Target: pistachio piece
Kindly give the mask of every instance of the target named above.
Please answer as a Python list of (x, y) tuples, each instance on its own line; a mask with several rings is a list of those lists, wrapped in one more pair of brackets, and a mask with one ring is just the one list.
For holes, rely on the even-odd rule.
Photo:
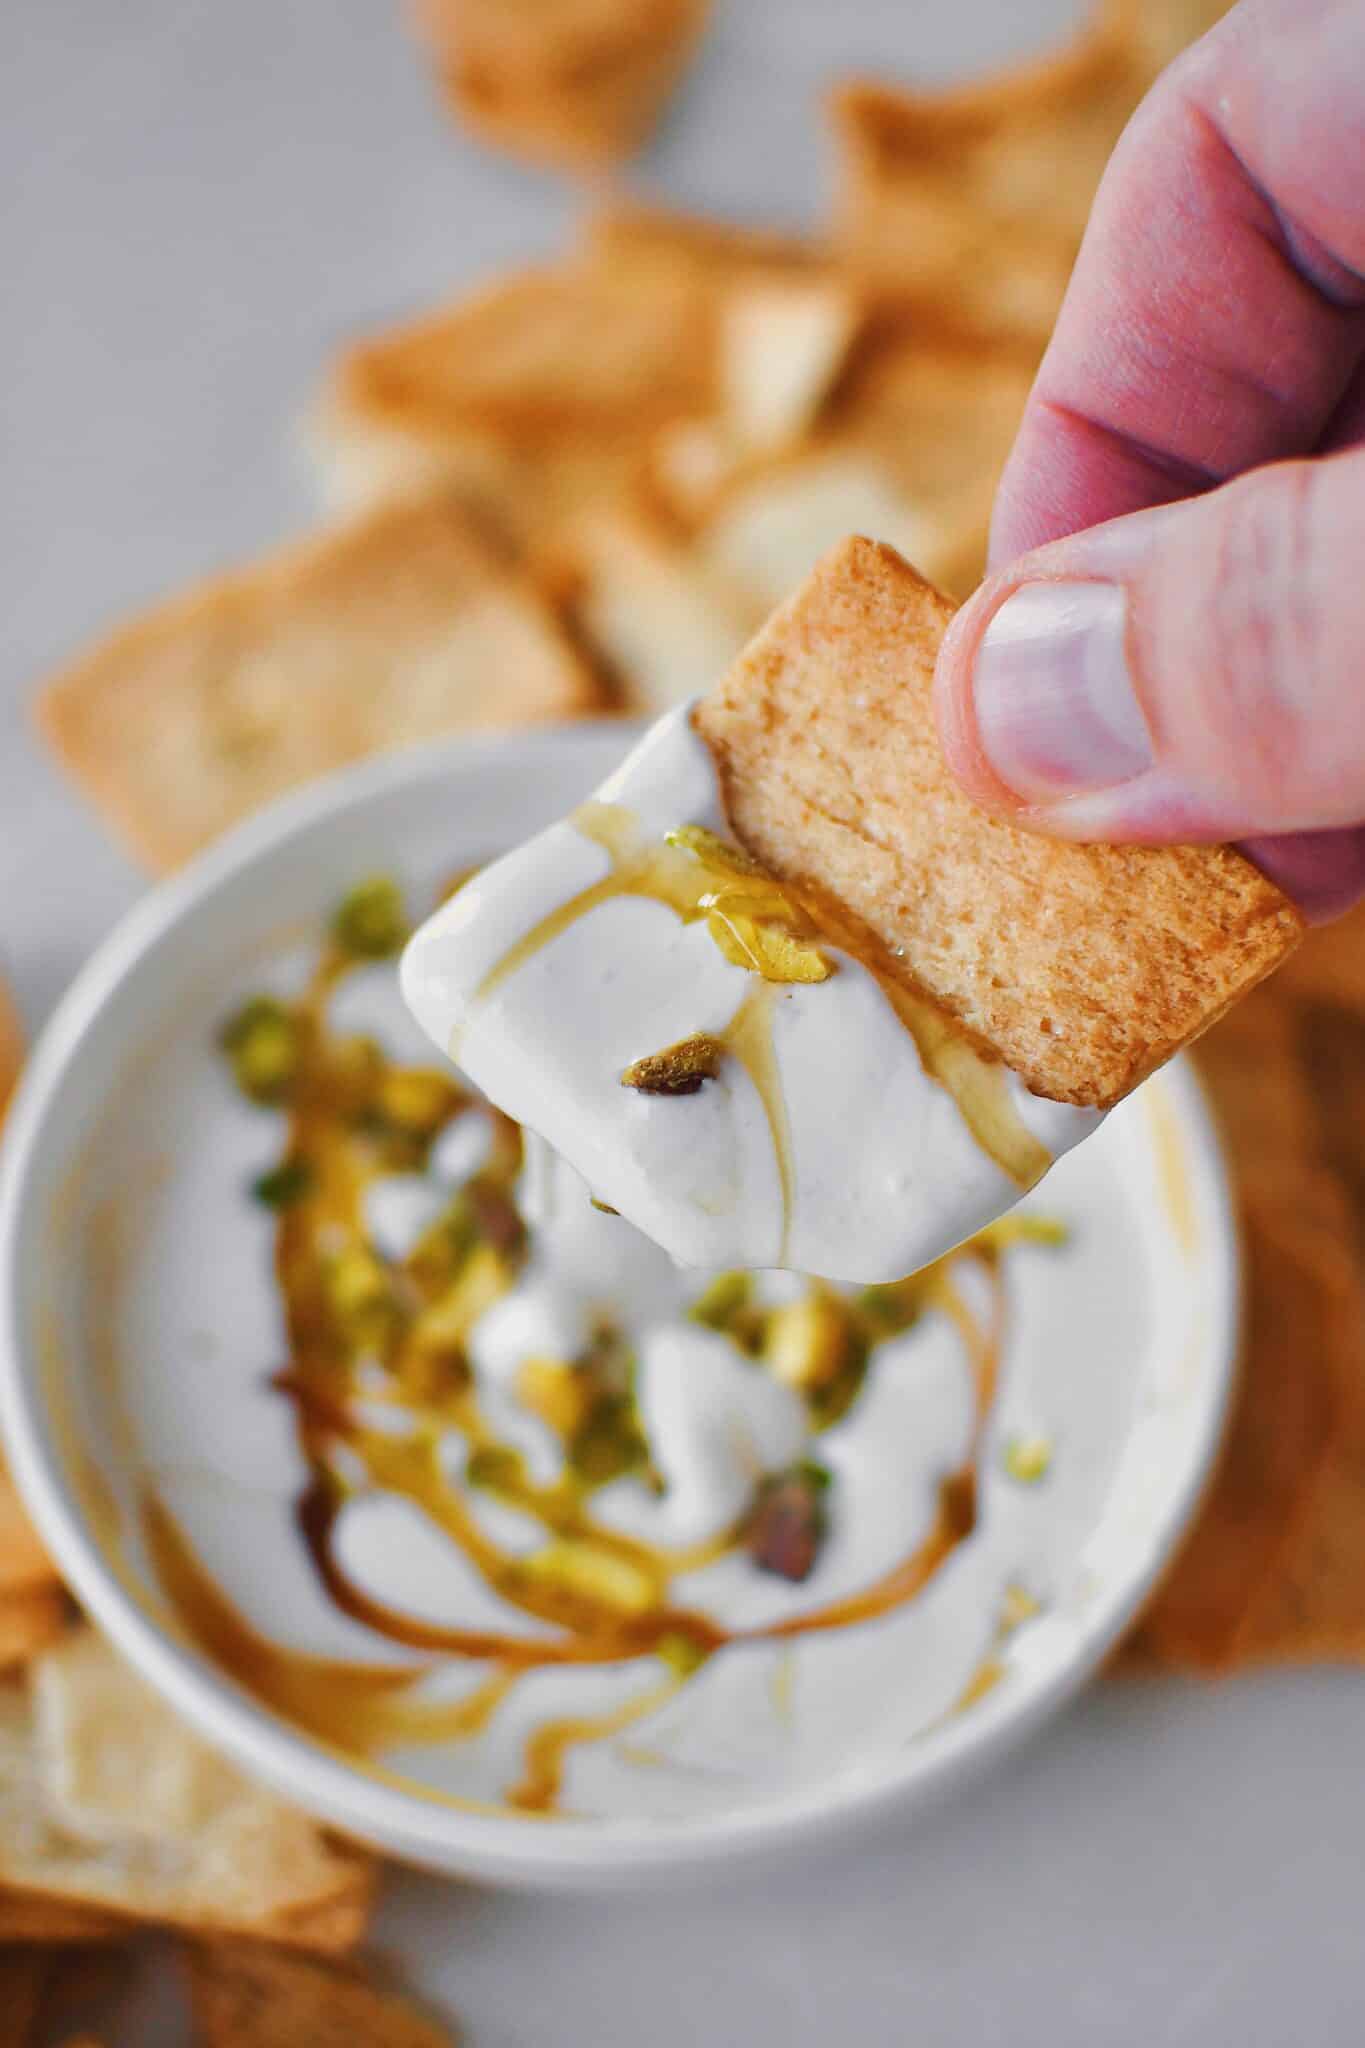
[(252, 1101), (264, 1105), (276, 1105), (287, 1097), (298, 1074), (302, 1048), (298, 1020), (290, 1008), (276, 998), (263, 996), (250, 999), (221, 1029), (219, 1042), (230, 1061), (238, 1088)]
[(656, 1588), (649, 1574), (604, 1546), (582, 1539), (561, 1539), (518, 1561), (513, 1573), (523, 1583), (565, 1596), (568, 1600), (629, 1617), (646, 1613), (656, 1604)]
[(672, 1673), (681, 1680), (694, 1674), (707, 1660), (710, 1652), (691, 1636), (679, 1630), (670, 1630), (661, 1636), (656, 1646), (656, 1653)]
[(594, 1401), (567, 1445), (570, 1470), (588, 1487), (598, 1487), (629, 1472), (638, 1472), (647, 1463), (648, 1451), (633, 1398), (629, 1393), (605, 1392)]
[(827, 980), (834, 969), (818, 947), (774, 922), (758, 922), (754, 917), (713, 901), (707, 912), (707, 930), (725, 959), (776, 984), (817, 983)]
[(357, 1245), (337, 1254), (327, 1265), (325, 1280), (327, 1298), (337, 1327), (349, 1341), (359, 1344), (376, 1341), (390, 1330), (397, 1308), (391, 1277), (383, 1262), (368, 1249)]
[(805, 1580), (814, 1567), (828, 1530), (827, 1497), (832, 1478), (827, 1469), (812, 1461), (804, 1461), (763, 1481), (749, 1523), (748, 1552), (758, 1568), (796, 1584)]
[(702, 864), (729, 873), (748, 876), (761, 876), (764, 872), (758, 863), (748, 852), (705, 827), (694, 825), (685, 825), (665, 832), (666, 845), (691, 853)]
[(801, 1298), (772, 1310), (767, 1319), (762, 1354), (769, 1370), (778, 1381), (798, 1392), (808, 1392), (833, 1382), (848, 1362), (852, 1345), (852, 1332), (845, 1304), (818, 1289), (813, 1289)]
[(744, 1270), (733, 1270), (716, 1275), (688, 1310), (689, 1319), (706, 1327), (720, 1331), (726, 1331), (735, 1317), (749, 1305), (752, 1295), (752, 1275)]
[(375, 1095), (375, 1107), (382, 1118), (405, 1132), (429, 1138), (450, 1118), (465, 1099), (462, 1090), (448, 1076), (434, 1069), (391, 1067), (382, 1073)]
[(701, 1033), (680, 1041), (656, 1053), (637, 1059), (621, 1073), (621, 1084), (646, 1094), (670, 1096), (690, 1095), (698, 1092), (706, 1080), (717, 1078), (726, 1055), (726, 1048), (721, 1040), (709, 1034)]
[(1036, 1484), (1046, 1477), (1052, 1463), (1052, 1446), (1050, 1440), (1040, 1433), (1012, 1436), (1005, 1445), (1003, 1459), (1005, 1472), (1018, 1483), (1028, 1485)]
[(392, 878), (380, 876), (366, 879), (353, 887), (343, 899), (333, 915), (331, 930), (333, 941), (341, 952), (358, 959), (376, 959), (389, 957), (398, 951), (408, 935), (409, 928), (400, 888)]
[(301, 1156), (284, 1160), (279, 1166), (260, 1175), (252, 1182), (251, 1191), (254, 1199), (266, 1207), (275, 1210), (287, 1208), (308, 1195), (316, 1185), (316, 1173), (310, 1161)]
[(494, 1442), (473, 1449), (467, 1459), (464, 1476), (467, 1484), (493, 1491), (504, 1491), (516, 1485), (522, 1476), (522, 1462), (518, 1452)]

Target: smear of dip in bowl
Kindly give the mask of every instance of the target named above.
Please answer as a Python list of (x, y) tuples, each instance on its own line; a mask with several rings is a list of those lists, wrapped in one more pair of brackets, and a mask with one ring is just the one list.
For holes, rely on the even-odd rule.
[[(584, 1883), (727, 1856), (903, 1803), (1040, 1712), (1098, 1654), (1162, 1555), (1210, 1442), (1223, 1374), (1229, 1270), (1222, 1193), (1188, 1082), (1177, 1070), (1123, 1108), (1000, 1230), (906, 1284), (835, 1286), (784, 1273), (680, 1270), (562, 1169), (545, 1171), (513, 1126), (431, 1056), (400, 1002), (389, 946), (432, 902), (440, 869), (523, 832), (600, 778), (605, 735), (541, 743), (560, 785), (528, 796), (527, 745), (375, 770), (250, 832), (158, 902), (72, 998), (18, 1105), (0, 1260), (18, 1462), (62, 1561), (105, 1626), (203, 1729), (320, 1811), (415, 1858), (525, 1881)], [(402, 887), (371, 883), (328, 914), (339, 877), (376, 874), (398, 849)]]

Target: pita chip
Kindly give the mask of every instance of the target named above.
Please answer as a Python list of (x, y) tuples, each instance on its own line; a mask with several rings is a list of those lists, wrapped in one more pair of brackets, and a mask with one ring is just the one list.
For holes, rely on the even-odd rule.
[(939, 751), (931, 700), (934, 659), (954, 607), (890, 547), (853, 538), (828, 555), (697, 709), (697, 726), (716, 759), (729, 818), (741, 842), (771, 873), (822, 894), (862, 928), (892, 974), (937, 1001), (1044, 1098), (1107, 1109), (1213, 1022), (1293, 949), (1303, 923), (1290, 901), (1235, 850), (1217, 847), (1139, 848), (1050, 842), (979, 810), (952, 782)]
[(116, 631), (45, 686), (37, 708), (41, 729), (63, 765), (141, 858), (158, 870), (178, 865), (232, 824), (285, 790), (369, 754), (441, 735), (568, 717), (597, 708), (598, 686), (533, 588), (509, 569), (460, 506), (443, 498), (391, 507), (174, 598)]
[(241, 1942), (192, 1946), (185, 1951), (191, 2004), (204, 2048), (355, 2048), (449, 2048), (455, 2037), (449, 2028), (372, 1983), (356, 1969)]

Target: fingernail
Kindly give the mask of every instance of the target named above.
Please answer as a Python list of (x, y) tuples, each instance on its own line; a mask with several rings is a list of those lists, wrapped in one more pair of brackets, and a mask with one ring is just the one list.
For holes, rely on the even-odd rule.
[(1122, 586), (1100, 582), (1042, 582), (1021, 586), (994, 614), (978, 646), (973, 677), (973, 699), (980, 744), (995, 774), (1024, 802), (1043, 804), (1124, 784), (1153, 765), (1153, 747), (1129, 674), (1126, 647), (1126, 594)]

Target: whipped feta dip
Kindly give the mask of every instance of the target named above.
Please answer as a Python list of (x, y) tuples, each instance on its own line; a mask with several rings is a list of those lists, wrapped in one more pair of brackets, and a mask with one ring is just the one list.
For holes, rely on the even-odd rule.
[[(684, 1265), (784, 1268), (863, 1285), (901, 1278), (941, 1255), (1007, 1210), (1067, 1150), (1099, 1125), (1101, 1114), (1038, 1098), (937, 1009), (837, 942), (802, 903), (783, 926), (783, 893), (734, 847), (713, 759), (683, 705), (656, 724), (589, 803), (473, 877), (415, 934), (402, 960), (403, 995), (418, 1022), (494, 1104), (548, 1142), (608, 1204)], [(700, 1068), (658, 1091), (622, 1079), (660, 1065), (659, 1055), (701, 1046)], [(767, 971), (744, 964), (744, 932), (780, 930)]]

